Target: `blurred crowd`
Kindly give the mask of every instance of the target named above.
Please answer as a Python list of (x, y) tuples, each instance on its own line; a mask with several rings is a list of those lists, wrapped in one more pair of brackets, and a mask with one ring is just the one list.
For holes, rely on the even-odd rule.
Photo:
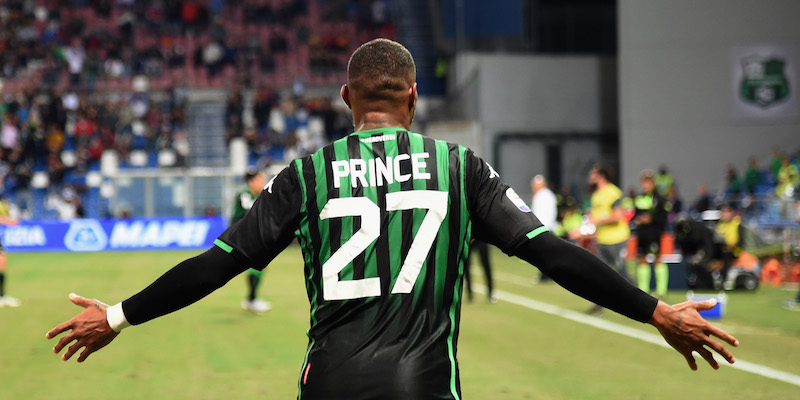
[(289, 94), (282, 96), (275, 90), (267, 86), (262, 86), (251, 93), (249, 99), (245, 99), (245, 94), (238, 88), (234, 88), (229, 95), (226, 107), (226, 137), (229, 143), (232, 138), (243, 138), (247, 144), (251, 164), (262, 165), (293, 159), (312, 153), (324, 145), (345, 136), (352, 131), (352, 119), (348, 108), (340, 101), (333, 100), (333, 96), (322, 96), (306, 97), (301, 83), (296, 83)]
[[(106, 150), (115, 150), (122, 165), (148, 164), (162, 149), (175, 153), (170, 166), (182, 166), (188, 147), (184, 126), (185, 92), (180, 87), (168, 91), (124, 94), (89, 95), (84, 92), (60, 92), (54, 89), (40, 94), (29, 88), (16, 96), (6, 95), (0, 107), (0, 174), (6, 196), (26, 195), (31, 187), (35, 172), (45, 172), (47, 177), (46, 186), (54, 193), (67, 193), (66, 198), (79, 198), (87, 190), (86, 173), (99, 170), (101, 157)], [(138, 150), (145, 154), (144, 160), (140, 161), (130, 158)]]
[[(698, 220), (704, 211), (717, 210), (723, 205), (730, 206), (733, 211), (746, 218), (763, 218), (775, 220), (796, 220), (800, 223), (800, 204), (797, 200), (800, 190), (800, 149), (794, 153), (787, 153), (775, 148), (767, 160), (761, 160), (752, 155), (744, 172), (740, 174), (733, 164), (727, 166), (720, 180), (719, 190), (713, 190), (708, 187), (718, 182), (698, 184), (695, 196), (686, 201), (678, 189), (679, 185), (668, 167), (663, 165), (654, 171), (654, 181), (659, 194), (667, 200), (665, 207), (668, 213), (667, 227), (670, 231), (679, 215), (683, 213)], [(589, 209), (589, 196), (574, 195), (568, 187), (564, 187), (560, 192), (555, 194), (558, 206), (558, 221), (569, 231), (580, 227), (584, 210)], [(627, 190), (621, 204), (628, 214), (632, 213), (637, 190), (632, 187)]]
[[(0, 173), (4, 196), (22, 209), (22, 215), (31, 216), (31, 187), (47, 189), (46, 205), (62, 216), (82, 216), (81, 203), (88, 191), (87, 176), (98, 169), (105, 150), (114, 150), (121, 167), (185, 166), (190, 148), (186, 127), (187, 95), (192, 89), (213, 88), (226, 90), (225, 134), (228, 140), (239, 137), (247, 141), (251, 165), (300, 156), (346, 134), (351, 127), (348, 111), (325, 96), (306, 97), (305, 86), (324, 87), (341, 84), (347, 58), (357, 44), (377, 36), (395, 37), (388, 0), (248, 0), (235, 2), (222, 0), (67, 0), (10, 0), (0, 3)], [(35, 182), (44, 173), (46, 182)], [(144, 85), (136, 88), (143, 76)]]
[(142, 75), (151, 77), (159, 90), (175, 84), (179, 77), (188, 77), (190, 86), (221, 87), (234, 81), (247, 86), (265, 78), (283, 84), (295, 76), (313, 79), (333, 72), (338, 80), (343, 64), (355, 45), (370, 36), (394, 37), (395, 29), (390, 20), (388, 0), (248, 0), (244, 1), (200, 0), (167, 1), (163, 0), (9, 0), (0, 5), (0, 76), (9, 84), (16, 84), (15, 79), (26, 79), (28, 85), (44, 88), (82, 87), (88, 89), (119, 89), (131, 76)]

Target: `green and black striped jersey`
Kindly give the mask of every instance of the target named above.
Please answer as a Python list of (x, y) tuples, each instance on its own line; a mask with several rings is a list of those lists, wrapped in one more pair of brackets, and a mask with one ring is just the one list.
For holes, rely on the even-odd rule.
[(509, 252), (523, 242), (546, 230), (516, 193), (501, 181), (494, 170), (465, 147), (431, 139), (395, 127), (357, 132), (292, 163), (269, 182), (248, 214), (219, 237), (218, 245), (262, 268), (296, 237), (302, 249), (307, 293), (310, 304), (309, 344), (299, 382), (298, 399), (461, 399), (456, 351), (459, 325), (463, 267), (471, 237), (483, 240)]

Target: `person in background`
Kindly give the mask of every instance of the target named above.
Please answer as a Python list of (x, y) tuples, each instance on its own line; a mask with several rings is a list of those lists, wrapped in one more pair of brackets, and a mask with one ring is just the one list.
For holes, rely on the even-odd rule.
[(700, 184), (697, 189), (698, 195), (693, 207), (695, 213), (701, 214), (711, 208), (711, 196), (709, 195), (707, 186), (704, 184)]
[(580, 211), (576, 209), (574, 205), (565, 205), (561, 213), (561, 217), (556, 230), (554, 233), (558, 236), (566, 240), (576, 243), (581, 234), (580, 234), (579, 230), (582, 224), (583, 216)]
[(665, 165), (659, 167), (659, 171), (655, 178), (655, 183), (658, 191), (662, 196), (667, 197), (669, 190), (674, 184), (674, 178)]
[[(557, 201), (556, 197), (549, 187), (546, 179), (541, 174), (537, 174), (531, 181), (531, 189), (533, 194), (532, 198), (531, 207), (533, 212), (539, 219), (545, 227), (554, 232), (558, 229), (557, 216)], [(546, 281), (550, 279), (544, 273), (540, 273), (540, 281)]]
[[(235, 198), (233, 212), (231, 219), (231, 226), (233, 226), (247, 214), (264, 188), (266, 182), (264, 174), (256, 168), (252, 167), (247, 170), (245, 175), (245, 179), (247, 186), (238, 192)], [(258, 269), (249, 268), (247, 275), (248, 294), (246, 299), (242, 301), (241, 306), (244, 310), (249, 311), (260, 316), (271, 309), (271, 304), (257, 297), (257, 291), (262, 277), (263, 271)]]
[(638, 265), (636, 270), (638, 287), (645, 292), (650, 292), (651, 263), (655, 272), (656, 286), (655, 290), (657, 297), (664, 299), (667, 295), (669, 271), (667, 265), (660, 260), (660, 242), (666, 227), (667, 218), (666, 201), (656, 188), (654, 174), (651, 170), (644, 170), (640, 177), (641, 193), (635, 197), (634, 204), (636, 209), (633, 221), (636, 230), (637, 242), (637, 255)]
[(778, 172), (777, 176), (776, 195), (779, 197), (792, 197), (794, 192), (793, 189), (797, 187), (800, 182), (800, 174), (796, 165), (791, 162), (789, 156), (784, 155), (781, 162), (781, 166)]
[[(799, 290), (796, 299), (790, 299), (784, 302), (783, 307), (788, 310), (795, 311), (800, 311), (800, 292)], [(794, 217), (795, 221), (800, 222), (800, 202), (797, 202), (795, 209), (795, 213)]]
[(471, 255), (473, 251), (477, 251), (479, 255), (481, 263), (484, 273), (487, 290), (487, 301), (492, 304), (496, 303), (497, 299), (494, 295), (494, 290), (488, 244), (479, 240), (475, 240), (470, 244), (468, 254), (464, 266), (464, 283), (466, 287), (468, 301), (472, 303), (473, 295), (471, 277), (469, 269), (471, 263), (472, 257)]
[[(7, 295), (5, 289), (7, 265), (7, 258), (5, 250), (1, 242), (0, 243), (0, 308), (5, 307), (19, 307), (21, 302), (17, 299)], [(0, 196), (0, 225), (12, 226), (17, 224), (18, 220), (12, 216), (10, 207), (4, 196)], [(2, 191), (2, 180), (0, 178), (0, 191)]]
[[(613, 268), (627, 281), (634, 282), (626, 270), (625, 257), (627, 246), (627, 242), (630, 236), (630, 229), (621, 204), (623, 197), (623, 193), (617, 186), (610, 182), (610, 173), (604, 165), (597, 165), (590, 170), (588, 182), (593, 190), (590, 200), (591, 205), (589, 217), (589, 222), (596, 227), (595, 233), (597, 245), (597, 257)], [(596, 304), (588, 312), (592, 314), (602, 314), (603, 308)]]
[(773, 149), (771, 154), (770, 165), (770, 176), (773, 182), (777, 182), (779, 172), (781, 168), (782, 164), (783, 156), (781, 152), (777, 149)]
[(665, 208), (668, 214), (667, 221), (668, 225), (668, 229), (671, 229), (676, 220), (678, 214), (683, 211), (683, 203), (677, 192), (677, 189), (675, 185), (672, 185), (669, 189), (666, 198)]
[(735, 209), (731, 203), (725, 202), (720, 205), (721, 218), (716, 227), (716, 231), (724, 240), (724, 247), (722, 251), (722, 257), (723, 265), (719, 277), (714, 285), (729, 291), (732, 287), (732, 282), (728, 282), (728, 273), (735, 259), (738, 258), (742, 250), (742, 244), (740, 232), (741, 222), (740, 216), (736, 215)]
[(749, 160), (747, 168), (744, 175), (744, 188), (746, 192), (750, 194), (754, 194), (757, 188), (761, 183), (761, 172), (756, 157), (752, 156)]
[(548, 181), (540, 174), (534, 177), (531, 182), (531, 187), (533, 195), (532, 200), (532, 210), (542, 223), (545, 226), (552, 231), (556, 230), (557, 222), (557, 202), (556, 197), (548, 186)]
[(731, 203), (738, 206), (740, 198), (742, 191), (742, 184), (739, 178), (738, 173), (734, 165), (729, 165), (726, 171), (726, 181), (725, 194)]

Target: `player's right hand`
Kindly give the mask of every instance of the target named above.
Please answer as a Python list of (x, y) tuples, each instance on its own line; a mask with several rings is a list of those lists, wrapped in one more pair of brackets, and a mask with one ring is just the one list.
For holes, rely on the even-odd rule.
[(712, 339), (712, 335), (737, 348), (739, 343), (737, 339), (723, 330), (713, 326), (699, 315), (699, 311), (709, 310), (716, 305), (716, 299), (700, 302), (689, 301), (670, 306), (660, 300), (649, 322), (657, 328), (667, 342), (677, 351), (683, 355), (692, 370), (697, 370), (697, 363), (691, 353), (696, 352), (710, 364), (714, 369), (718, 369), (719, 365), (709, 349), (713, 350), (719, 354), (730, 364), (735, 363), (735, 356), (719, 342)]
[(71, 330), (68, 334), (60, 338), (52, 350), (57, 354), (66, 346), (75, 341), (62, 356), (63, 361), (69, 360), (80, 348), (84, 348), (76, 361), (83, 362), (89, 355), (105, 346), (115, 339), (118, 334), (108, 325), (106, 313), (108, 306), (100, 301), (87, 299), (71, 293), (68, 298), (78, 306), (84, 307), (84, 311), (77, 316), (55, 327), (46, 334), (46, 339), (51, 339), (66, 331)]

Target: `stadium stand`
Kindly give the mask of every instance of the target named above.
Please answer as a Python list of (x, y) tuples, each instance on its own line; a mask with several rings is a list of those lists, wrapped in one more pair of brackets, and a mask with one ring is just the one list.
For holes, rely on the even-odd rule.
[[(338, 87), (344, 79), (343, 68), (356, 45), (377, 36), (394, 37), (387, 0), (363, 1), (252, 0), (237, 2), (213, 1), (135, 1), (87, 0), (58, 1), (7, 1), (0, 5), (0, 77), (2, 132), (2, 172), (5, 197), (27, 218), (109, 217), (108, 199), (101, 195), (101, 165), (104, 154), (111, 152), (120, 170), (180, 167), (226, 167), (230, 162), (225, 143), (240, 136), (248, 145), (248, 164), (265, 164), (300, 155), (345, 134), (350, 124), (346, 111), (332, 104), (324, 89), (318, 97), (306, 98), (306, 89)], [(206, 93), (197, 101), (188, 100), (192, 92)], [(234, 108), (225, 98), (238, 99)]]

